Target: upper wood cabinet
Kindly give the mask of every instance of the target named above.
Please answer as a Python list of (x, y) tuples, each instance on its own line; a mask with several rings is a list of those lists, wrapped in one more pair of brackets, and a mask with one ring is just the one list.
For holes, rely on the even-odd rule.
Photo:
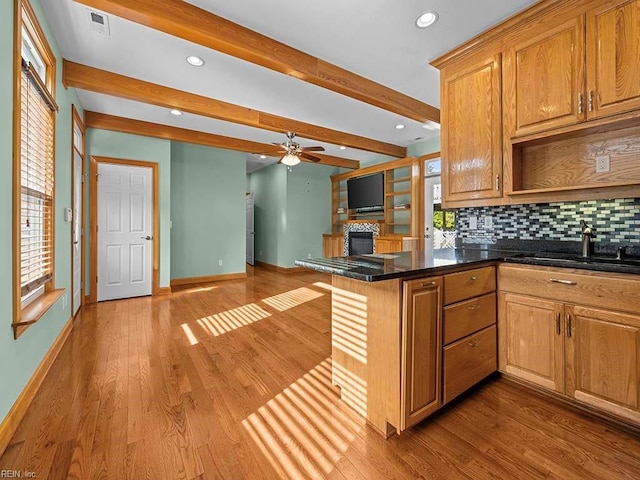
[(612, 115), (640, 108), (640, 71), (637, 67), (640, 56), (640, 0), (615, 0), (602, 2), (600, 6), (530, 38), (526, 38), (509, 48), (505, 63), (505, 85), (514, 91), (515, 105), (515, 123), (511, 136), (518, 137), (570, 125), (589, 120)]
[(584, 18), (580, 16), (521, 42), (509, 49), (505, 63), (505, 80), (515, 92), (515, 136), (523, 135), (579, 122), (587, 118), (584, 105)]
[(442, 86), (442, 162), (443, 166), (442, 183), (444, 203), (501, 197), (502, 153), (501, 84), (501, 54), (479, 60), (475, 59), (459, 64), (447, 66), (443, 73)]
[(604, 4), (586, 13), (587, 47), (587, 85), (588, 103), (587, 107), (589, 119), (611, 115), (640, 108), (640, 71), (638, 67), (640, 60), (640, 0), (617, 0), (601, 2)]

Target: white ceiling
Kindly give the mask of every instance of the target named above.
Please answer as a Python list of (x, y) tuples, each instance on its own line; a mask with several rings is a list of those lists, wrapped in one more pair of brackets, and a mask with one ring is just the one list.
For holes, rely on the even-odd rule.
[[(439, 73), (427, 62), (529, 5), (536, 0), (370, 0), (366, 1), (324, 0), (320, 1), (302, 0), (189, 0), (192, 4), (286, 44), (439, 108)], [(74, 62), (305, 122), (398, 145), (406, 146), (439, 135), (439, 131), (427, 130), (418, 122), (287, 76), (108, 14), (111, 36), (104, 37), (90, 31), (86, 7), (71, 0), (40, 0), (63, 57)], [(79, 91), (80, 103), (88, 110), (266, 143), (285, 141), (283, 134), (190, 114), (177, 117), (170, 114), (167, 109), (86, 91)], [(361, 160), (370, 158), (373, 154), (299, 138), (301, 145), (323, 145), (330, 155)], [(414, 20), (420, 13), (432, 10), (439, 12), (439, 21), (432, 27), (422, 30), (414, 28)], [(200, 55), (206, 62), (205, 67), (195, 68), (184, 62), (187, 55)], [(405, 130), (395, 130), (396, 123), (406, 124)]]

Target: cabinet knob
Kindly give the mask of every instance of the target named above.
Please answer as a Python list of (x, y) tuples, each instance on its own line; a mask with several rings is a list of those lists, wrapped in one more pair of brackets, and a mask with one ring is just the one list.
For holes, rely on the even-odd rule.
[(475, 281), (478, 279), (478, 276), (472, 276), (468, 278), (470, 279), (468, 280)]
[(479, 341), (477, 340), (473, 340), (468, 343), (468, 344), (470, 347), (475, 348), (479, 343)]
[(467, 306), (468, 309), (471, 310), (475, 310), (479, 308), (481, 306), (478, 304), (475, 304)]

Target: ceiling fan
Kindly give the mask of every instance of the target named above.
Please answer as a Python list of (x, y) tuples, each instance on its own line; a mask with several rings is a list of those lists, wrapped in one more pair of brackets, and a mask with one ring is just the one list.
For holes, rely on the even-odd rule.
[(295, 132), (286, 132), (287, 141), (282, 143), (274, 143), (272, 144), (282, 148), (281, 153), (283, 153), (282, 158), (277, 162), (290, 166), (297, 165), (300, 161), (300, 157), (314, 162), (320, 162), (320, 158), (307, 152), (318, 152), (326, 150), (322, 146), (302, 147), (292, 139), (296, 136)]

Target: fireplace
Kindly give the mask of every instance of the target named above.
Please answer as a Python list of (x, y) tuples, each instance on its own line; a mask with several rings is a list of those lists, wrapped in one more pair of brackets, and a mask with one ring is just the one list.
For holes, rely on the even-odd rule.
[(348, 234), (348, 255), (352, 255), (373, 254), (373, 232), (361, 232), (349, 231)]

